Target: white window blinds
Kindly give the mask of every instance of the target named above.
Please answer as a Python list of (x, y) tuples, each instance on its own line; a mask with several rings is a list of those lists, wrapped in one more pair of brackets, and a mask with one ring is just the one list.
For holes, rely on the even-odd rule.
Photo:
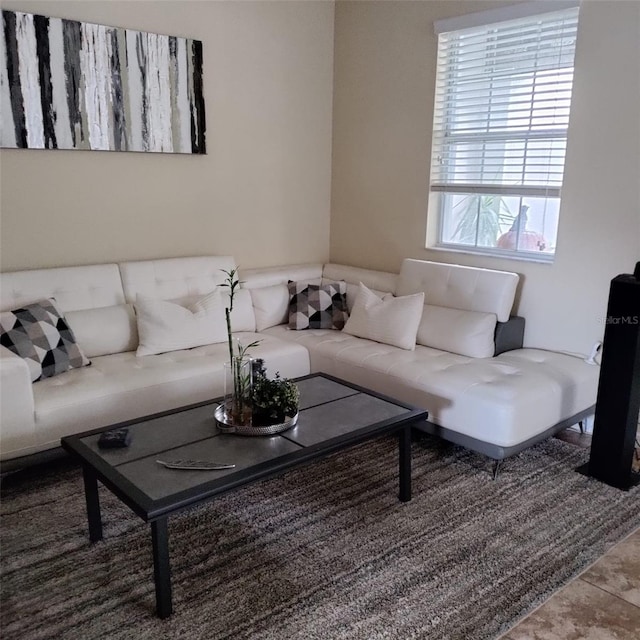
[(431, 190), (436, 192), (558, 197), (562, 185), (573, 76), (573, 69), (578, 17), (578, 8), (452, 31), (439, 34), (431, 180)]

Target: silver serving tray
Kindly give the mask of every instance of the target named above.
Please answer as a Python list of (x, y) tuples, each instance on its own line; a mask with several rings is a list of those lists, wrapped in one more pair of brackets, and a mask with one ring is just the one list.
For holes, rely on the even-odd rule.
[(291, 428), (297, 424), (299, 413), (282, 423), (270, 425), (260, 426), (235, 425), (226, 419), (224, 405), (218, 405), (213, 413), (219, 430), (224, 433), (231, 433), (246, 436), (265, 436), (279, 434)]

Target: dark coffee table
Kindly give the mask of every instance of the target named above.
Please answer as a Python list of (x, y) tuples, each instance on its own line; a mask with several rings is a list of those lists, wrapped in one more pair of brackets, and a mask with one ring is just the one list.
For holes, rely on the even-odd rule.
[[(169, 516), (235, 488), (284, 471), (373, 438), (394, 433), (399, 433), (399, 499), (404, 502), (411, 500), (411, 425), (427, 418), (427, 412), (323, 374), (314, 374), (297, 380), (301, 395), (298, 425), (279, 435), (254, 437), (223, 434), (217, 430), (213, 416), (216, 401), (202, 403), (105, 428), (62, 438), (62, 447), (81, 461), (83, 472), (90, 540), (94, 542), (103, 539), (97, 480), (102, 483), (144, 520), (151, 523), (157, 614), (164, 619), (172, 613), (172, 604), (167, 521)], [(169, 460), (183, 459), (211, 460), (236, 464), (235, 468), (215, 471), (173, 470), (157, 464), (156, 459)], [(100, 449), (97, 445), (99, 436), (103, 431), (127, 425), (132, 438), (129, 447), (120, 449)]]

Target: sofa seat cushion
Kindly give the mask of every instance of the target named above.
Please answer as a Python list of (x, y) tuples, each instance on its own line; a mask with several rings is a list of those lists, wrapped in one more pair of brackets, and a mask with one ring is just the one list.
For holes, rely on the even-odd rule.
[[(62, 436), (214, 398), (223, 394), (223, 363), (228, 360), (228, 348), (225, 342), (192, 349), (136, 358), (135, 352), (120, 353), (95, 358), (91, 367), (70, 371), (57, 377), (44, 380), (34, 387), (37, 438), (42, 450), (57, 445)], [(283, 377), (294, 377), (309, 374), (308, 352), (302, 346), (268, 336), (245, 332), (235, 334), (245, 345), (256, 339), (262, 342), (250, 352), (252, 356), (263, 358), (270, 374), (279, 371)], [(34, 451), (24, 451), (21, 456)]]
[(504, 447), (520, 444), (594, 404), (597, 388), (599, 369), (571, 356), (539, 350), (523, 349), (509, 352), (494, 358), (476, 359), (418, 345), (413, 352), (336, 332), (321, 330), (302, 332), (289, 331), (286, 327), (272, 327), (266, 333), (302, 344), (310, 351), (311, 372), (322, 371), (429, 410), (429, 421), (473, 438)]

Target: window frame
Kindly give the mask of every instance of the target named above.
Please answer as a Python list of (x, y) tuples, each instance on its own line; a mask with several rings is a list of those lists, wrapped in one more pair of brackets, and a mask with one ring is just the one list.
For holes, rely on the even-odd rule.
[[(563, 58), (559, 58), (557, 65), (546, 69), (524, 70), (523, 76), (530, 85), (523, 93), (523, 103), (529, 114), (528, 129), (509, 128), (508, 119), (512, 95), (510, 80), (517, 77), (516, 73), (507, 74), (502, 101), (493, 113), (506, 114), (504, 131), (491, 131), (491, 99), (487, 105), (486, 133), (478, 135), (474, 131), (457, 133), (450, 124), (456, 120), (446, 111), (457, 107), (455, 103), (460, 101), (461, 92), (447, 97), (441, 87), (456, 80), (450, 68), (444, 73), (439, 66), (437, 72), (432, 133), (431, 169), (429, 187), (427, 248), (432, 249), (494, 256), (503, 258), (541, 262), (553, 262), (557, 249), (557, 223), (555, 223), (552, 251), (544, 249), (544, 239), (538, 243), (543, 248), (538, 250), (517, 247), (526, 228), (526, 214), (530, 206), (523, 205), (523, 198), (537, 198), (544, 199), (542, 216), (547, 216), (547, 203), (558, 209), (553, 215), (559, 220), (571, 106), (570, 97), (566, 111), (566, 124), (557, 125), (554, 120), (557, 109), (549, 116), (551, 124), (546, 129), (534, 127), (538, 73), (542, 79), (545, 74), (560, 76), (563, 69), (571, 75), (569, 92), (572, 90), (575, 73), (575, 39), (571, 48), (571, 64), (569, 68)], [(514, 249), (479, 245), (480, 241), (477, 228), (473, 245), (445, 240), (446, 210), (447, 199), (459, 194), (519, 198), (517, 218), (509, 231), (513, 231), (517, 224), (516, 245)], [(513, 20), (524, 18), (531, 19), (521, 27), (526, 29), (543, 19), (554, 17), (573, 21), (577, 30), (579, 1), (555, 2), (552, 9), (544, 2), (524, 3), (510, 7), (486, 11), (437, 22), (434, 26), (438, 37), (438, 64), (441, 65), (441, 56), (452, 51), (441, 44), (440, 34), (461, 31), (478, 27), (478, 33), (495, 25), (497, 30)], [(477, 147), (481, 147), (481, 160), (466, 161), (471, 171), (481, 167), (478, 180), (465, 184), (452, 179), (449, 183), (438, 174), (441, 165), (435, 166), (438, 150), (455, 154), (457, 145), (468, 144), (467, 151), (460, 147), (459, 154), (474, 154), (473, 137), (478, 139)], [(485, 156), (489, 144), (498, 146), (501, 138), (508, 144), (522, 144), (524, 151), (515, 151), (504, 148), (493, 157), (502, 183), (485, 181)], [(508, 163), (510, 151), (517, 161), (522, 156), (522, 185), (505, 184), (504, 169), (518, 165)], [(544, 155), (529, 154), (528, 145), (537, 138), (545, 142)], [(550, 96), (553, 102), (562, 90), (554, 87), (563, 85), (560, 77), (551, 82)], [(499, 211), (505, 201), (501, 201), (496, 212), (497, 234), (507, 235), (507, 227), (501, 227)], [(544, 184), (531, 184), (540, 181), (539, 177), (527, 181), (526, 174), (536, 175), (535, 166), (543, 167), (538, 174), (547, 176)], [(486, 77), (492, 91), (499, 73), (493, 72)], [(481, 57), (489, 51), (489, 35), (479, 49)], [(456, 169), (456, 159), (440, 162), (447, 169)], [(557, 169), (561, 164), (552, 162), (557, 153), (562, 153), (561, 172)], [(540, 38), (536, 42), (535, 56), (543, 50)], [(458, 170), (465, 170), (464, 161), (458, 160)], [(560, 149), (554, 149), (555, 140), (561, 141)], [(513, 60), (515, 55), (498, 60)], [(521, 220), (525, 220), (525, 229), (521, 228)], [(532, 158), (531, 168), (528, 162)]]

